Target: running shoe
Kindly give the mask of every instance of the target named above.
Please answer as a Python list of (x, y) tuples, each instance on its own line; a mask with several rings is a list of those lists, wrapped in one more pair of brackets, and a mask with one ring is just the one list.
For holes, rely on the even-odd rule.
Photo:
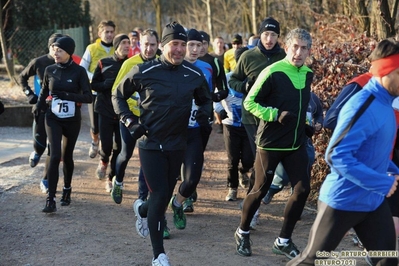
[(29, 158), (29, 163), (32, 168), (36, 166), (39, 162), (40, 161), (41, 155), (37, 154), (34, 150), (30, 155)]
[(169, 266), (171, 265), (169, 261), (169, 259), (167, 255), (163, 253), (159, 254), (157, 259), (153, 259), (152, 262), (152, 266)]
[(136, 217), (137, 218), (136, 223), (136, 231), (142, 238), (146, 238), (147, 237), (149, 233), (148, 224), (147, 218), (142, 218), (139, 212), (139, 207), (144, 203), (141, 199), (137, 199), (134, 203), (133, 205), (133, 209)]
[(252, 252), (251, 247), (250, 234), (240, 234), (237, 228), (234, 235), (236, 243), (236, 250), (239, 255), (244, 256), (251, 256)]
[(276, 238), (272, 249), (273, 253), (280, 255), (283, 255), (290, 259), (290, 260), (296, 257), (300, 253), (296, 246), (292, 241), (291, 239), (286, 243), (281, 244), (278, 238)]
[(262, 203), (266, 205), (268, 205), (272, 200), (274, 196), (274, 193), (269, 190), (265, 196), (262, 200)]
[(229, 191), (225, 199), (227, 201), (236, 201), (237, 199), (237, 189), (229, 188)]
[(112, 187), (111, 196), (115, 203), (117, 204), (121, 204), (123, 196), (122, 189), (123, 191), (123, 184), (120, 184), (120, 185), (116, 183), (116, 176), (114, 176), (112, 182)]
[(173, 211), (174, 212), (173, 217), (174, 224), (177, 229), (185, 229), (186, 225), (186, 216), (183, 209), (183, 206), (179, 207), (174, 206), (173, 202), (176, 196), (175, 194), (171, 199), (169, 205), (170, 207)]
[(192, 202), (191, 198), (187, 198), (183, 203), (183, 211), (186, 213), (190, 213), (194, 212), (193, 202)]
[(41, 191), (43, 194), (47, 194), (48, 192), (48, 180), (46, 179), (42, 179), (40, 183), (40, 187)]
[(163, 239), (169, 239), (170, 237), (170, 230), (167, 225), (167, 221), (165, 217), (164, 222), (164, 228), (163, 235)]
[(41, 210), (43, 211), (41, 212), (50, 213), (56, 212), (57, 208), (56, 207), (56, 203), (54, 199), (50, 199), (48, 196), (46, 200), (46, 204), (45, 207)]
[(95, 158), (97, 156), (99, 148), (99, 142), (96, 143), (92, 141), (91, 144), (89, 151), (89, 157), (91, 158)]
[(256, 227), (259, 223), (259, 216), (260, 218), (259, 208), (254, 215), (251, 221), (250, 225), (250, 229), (252, 230), (256, 230)]
[(71, 188), (67, 189), (63, 188), (63, 191), (62, 196), (60, 202), (61, 202), (61, 206), (69, 206), (71, 202)]
[(105, 182), (105, 188), (106, 192), (110, 193), (112, 191), (113, 185), (111, 180), (107, 179)]
[(96, 173), (97, 178), (101, 180), (102, 179), (106, 176), (107, 166), (108, 168), (108, 162), (106, 163), (101, 160), (100, 160), (97, 168)]

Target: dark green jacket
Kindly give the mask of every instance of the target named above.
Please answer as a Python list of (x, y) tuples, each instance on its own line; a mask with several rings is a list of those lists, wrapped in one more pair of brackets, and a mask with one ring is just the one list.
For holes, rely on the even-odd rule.
[[(230, 78), (229, 82), (229, 86), (236, 91), (243, 93), (245, 96), (247, 93), (245, 89), (247, 79), (248, 80), (252, 80), (257, 78), (262, 70), (273, 63), (282, 59), (286, 56), (285, 51), (281, 48), (279, 52), (273, 54), (269, 57), (263, 54), (258, 47), (246, 51), (241, 55), (233, 72)], [(248, 112), (242, 107), (242, 124), (258, 124), (259, 120)]]
[[(256, 140), (259, 149), (281, 151), (296, 150), (303, 144), (306, 139), (305, 129), (306, 119), (306, 114), (310, 98), (310, 88), (313, 77), (313, 71), (306, 66), (298, 67), (292, 65), (288, 59), (283, 59), (271, 65), (263, 70), (258, 77), (244, 101), (244, 108), (260, 119)], [(279, 114), (283, 111), (288, 111), (297, 116), (296, 121), (283, 125), (277, 121)]]

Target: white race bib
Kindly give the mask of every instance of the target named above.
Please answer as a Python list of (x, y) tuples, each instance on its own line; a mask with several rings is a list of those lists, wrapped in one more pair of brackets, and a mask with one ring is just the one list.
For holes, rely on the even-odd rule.
[(58, 117), (61, 118), (69, 118), (74, 116), (75, 114), (75, 102), (66, 100), (56, 99), (53, 98), (52, 100), (51, 107), (52, 112)]
[(196, 120), (196, 116), (198, 111), (198, 106), (196, 105), (194, 100), (193, 99), (192, 104), (191, 114), (190, 114), (188, 126), (191, 127), (192, 127), (196, 126), (197, 122)]

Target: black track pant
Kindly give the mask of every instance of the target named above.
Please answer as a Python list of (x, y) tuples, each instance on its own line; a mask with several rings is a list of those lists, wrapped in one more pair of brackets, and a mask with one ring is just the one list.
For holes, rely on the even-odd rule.
[[(72, 176), (74, 168), (73, 153), (80, 130), (81, 125), (81, 121), (60, 121), (46, 116), (46, 131), (48, 136), (50, 155), (50, 160), (47, 173), (49, 189), (49, 197), (51, 198), (55, 197), (59, 176), (59, 165), (62, 157), (63, 160), (64, 187), (68, 188), (71, 187)], [(62, 149), (64, 153), (62, 154)]]
[(190, 197), (195, 190), (199, 182), (201, 177), (204, 160), (204, 156), (203, 141), (200, 128), (189, 128), (187, 132), (187, 147), (182, 166), (181, 173), (183, 182), (179, 185), (179, 192), (182, 196), (186, 198)]
[(94, 105), (97, 95), (93, 95), (93, 102), (88, 104), (88, 110), (90, 122), (91, 130), (91, 132), (95, 135), (99, 134), (99, 126), (98, 117), (98, 113), (94, 111)]
[(302, 145), (298, 150), (290, 151), (267, 151), (258, 148), (254, 165), (255, 171), (255, 182), (253, 187), (244, 200), (240, 228), (245, 231), (249, 231), (250, 223), (255, 213), (259, 207), (262, 199), (266, 194), (270, 186), (273, 179), (275, 170), (280, 161), (286, 170), (294, 191), (287, 202), (284, 212), (284, 221), (279, 236), (283, 238), (290, 238), (295, 226), (301, 215), (310, 191), (310, 180), (308, 164), (308, 157), (306, 149), (306, 145)]
[(140, 216), (148, 218), (148, 224), (154, 256), (156, 259), (160, 253), (165, 253), (163, 242), (164, 217), (168, 203), (171, 198), (178, 178), (180, 173), (181, 166), (184, 156), (185, 151), (160, 151), (139, 149), (139, 154), (141, 166), (150, 192), (150, 197), (140, 208)]
[[(367, 212), (343, 211), (331, 208), (325, 202), (318, 201), (318, 212), (315, 220), (310, 232), (307, 246), (302, 253), (286, 265), (314, 265), (315, 259), (319, 259), (316, 254), (317, 251), (324, 251), (331, 252), (336, 248), (349, 229), (353, 227), (357, 235), (367, 250), (372, 251), (382, 250), (385, 251), (395, 251), (396, 239), (394, 226), (392, 216), (387, 202), (385, 200), (375, 211)], [(397, 258), (372, 258), (374, 265), (393, 265), (397, 266), (398, 261)]]
[[(101, 159), (105, 164), (111, 161), (110, 166), (111, 170), (108, 177), (111, 181), (116, 171), (116, 161), (119, 154), (121, 150), (121, 137), (119, 125), (120, 124), (119, 120), (113, 119), (109, 117), (99, 114), (99, 124), (101, 139), (101, 148), (99, 152)], [(111, 156), (111, 152), (112, 154), (111, 160), (108, 158)]]

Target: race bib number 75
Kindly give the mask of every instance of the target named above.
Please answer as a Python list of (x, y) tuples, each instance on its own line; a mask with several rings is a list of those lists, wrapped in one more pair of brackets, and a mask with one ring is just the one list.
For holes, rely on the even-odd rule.
[(75, 114), (75, 102), (66, 100), (56, 99), (53, 98), (51, 106), (52, 113), (53, 112), (57, 117), (62, 118), (69, 118), (74, 116)]

